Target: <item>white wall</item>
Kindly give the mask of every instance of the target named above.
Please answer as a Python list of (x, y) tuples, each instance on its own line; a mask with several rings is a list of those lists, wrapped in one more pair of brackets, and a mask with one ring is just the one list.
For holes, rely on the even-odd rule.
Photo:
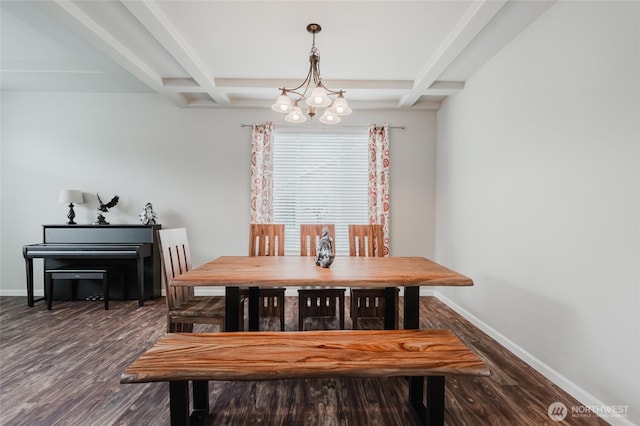
[[(139, 223), (138, 214), (145, 202), (152, 202), (164, 228), (184, 226), (188, 228), (194, 265), (200, 264), (221, 255), (244, 255), (247, 251), (249, 214), (250, 128), (242, 128), (241, 124), (267, 121), (284, 122), (281, 116), (267, 109), (179, 109), (157, 95), (30, 93), (2, 92), (1, 193), (0, 224), (1, 256), (0, 295), (26, 295), (22, 245), (42, 241), (42, 224), (66, 222), (67, 206), (58, 203), (59, 189), (78, 189), (84, 191), (88, 203), (75, 207), (77, 223), (92, 223), (96, 220), (97, 192), (103, 200), (119, 194), (121, 202), (106, 215), (110, 223)], [(361, 111), (345, 119), (344, 125), (388, 122), (392, 125), (406, 125), (406, 130), (394, 129), (390, 130), (391, 160), (390, 182), (392, 199), (391, 222), (391, 249), (395, 255), (411, 254), (433, 257), (434, 247), (435, 151), (435, 112), (373, 112)], [(42, 276), (36, 273), (36, 292), (42, 295)]]
[[(629, 405), (626, 420), (640, 425), (640, 294), (640, 173), (640, 89), (640, 2), (558, 2), (470, 79), (462, 93), (448, 100), (438, 114), (437, 173), (436, 260), (475, 279), (475, 288), (442, 291), (444, 298), (588, 405)], [(606, 418), (610, 421), (623, 423), (623, 419)]]

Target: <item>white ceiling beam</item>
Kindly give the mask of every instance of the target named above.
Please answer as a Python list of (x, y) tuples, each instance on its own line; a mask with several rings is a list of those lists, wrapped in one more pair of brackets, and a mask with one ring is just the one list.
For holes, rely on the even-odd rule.
[(73, 3), (69, 1), (61, 0), (54, 0), (51, 4), (57, 6), (60, 11), (64, 12), (66, 18), (71, 20), (73, 24), (81, 30), (85, 37), (117, 63), (135, 76), (152, 89), (168, 98), (180, 106), (186, 106), (186, 100), (181, 94), (168, 92), (164, 89), (161, 77), (143, 61), (129, 49), (120, 42), (104, 28)]
[[(439, 110), (441, 103), (433, 101), (422, 101), (410, 108), (399, 108), (397, 100), (390, 100), (386, 101), (382, 100), (376, 101), (349, 101), (349, 105), (355, 110), (399, 110), (403, 109), (435, 111)], [(269, 109), (273, 102), (272, 100), (248, 99), (231, 99), (231, 105), (235, 108), (260, 108)]]
[(454, 95), (458, 93), (464, 89), (465, 82), (436, 81), (427, 89), (424, 92), (425, 95), (438, 96), (445, 96)]
[(438, 77), (468, 45), (473, 39), (491, 20), (507, 2), (507, 0), (484, 0), (472, 2), (468, 10), (430, 58), (416, 78), (411, 93), (402, 97), (400, 101), (400, 106), (405, 107), (413, 106), (420, 97), (425, 94), (428, 88), (436, 81)]
[(202, 62), (188, 43), (184, 40), (179, 32), (154, 1), (148, 0), (125, 0), (121, 2), (159, 42), (169, 53), (189, 74), (200, 87), (202, 92), (206, 92), (219, 106), (229, 106), (229, 99), (216, 89), (213, 76), (209, 74)]
[[(363, 89), (386, 90), (411, 90), (413, 85), (412, 81), (404, 80), (323, 80), (323, 83), (332, 90), (349, 89)], [(296, 81), (289, 79), (262, 79), (220, 78), (215, 81), (216, 86), (220, 88), (228, 88), (232, 87), (243, 88), (270, 88), (274, 90), (274, 101), (279, 94), (278, 88), (282, 87), (293, 88), (300, 84), (300, 80)]]

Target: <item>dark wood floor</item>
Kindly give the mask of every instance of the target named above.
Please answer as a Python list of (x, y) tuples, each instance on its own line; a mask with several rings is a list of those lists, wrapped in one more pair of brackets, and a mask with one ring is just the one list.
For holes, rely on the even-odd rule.
[[(119, 385), (119, 377), (124, 368), (165, 333), (165, 299), (156, 299), (139, 308), (136, 301), (112, 301), (108, 311), (104, 311), (102, 303), (89, 301), (55, 302), (53, 311), (47, 311), (42, 302), (28, 309), (25, 297), (0, 297), (0, 425), (169, 425), (168, 387), (166, 383)], [(406, 425), (414, 422), (406, 404), (407, 392), (406, 380), (399, 378), (337, 380), (329, 379), (264, 382), (210, 382), (210, 403), (213, 412), (207, 420), (207, 425)], [(547, 413), (550, 403), (561, 402), (569, 408), (580, 404), (434, 297), (423, 297), (421, 301), (421, 328), (449, 328), (486, 360), (492, 372), (492, 377), (447, 377), (445, 421), (447, 425), (505, 425), (608, 424), (595, 416), (572, 418), (571, 414), (562, 422), (552, 421)], [(297, 300), (287, 296), (287, 330), (297, 329)], [(266, 320), (262, 326), (277, 330), (279, 326)]]

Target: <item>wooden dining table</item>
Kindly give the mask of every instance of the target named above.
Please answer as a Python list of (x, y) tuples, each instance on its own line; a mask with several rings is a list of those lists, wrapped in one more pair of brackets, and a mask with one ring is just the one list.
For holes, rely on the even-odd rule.
[[(337, 256), (329, 269), (316, 266), (313, 257), (295, 256), (222, 256), (171, 279), (170, 286), (225, 287), (225, 331), (240, 331), (240, 288), (249, 288), (249, 331), (259, 330), (259, 288), (320, 286), (325, 287), (360, 287), (385, 289), (385, 329), (395, 329), (396, 303), (391, 303), (396, 297), (396, 288), (404, 287), (404, 329), (420, 329), (420, 288), (424, 286), (473, 286), (472, 279), (423, 257), (365, 257)], [(425, 377), (409, 377), (409, 400), (418, 417), (423, 420), (428, 417), (424, 402)], [(427, 395), (441, 395), (441, 401), (431, 401), (432, 405), (444, 407), (444, 377), (430, 377), (426, 384)], [(206, 382), (197, 385), (206, 388)]]
[[(386, 300), (394, 300), (396, 287), (404, 287), (404, 329), (419, 329), (419, 289), (424, 286), (473, 286), (472, 279), (445, 267), (424, 257), (365, 257), (337, 256), (329, 269), (316, 266), (313, 257), (293, 256), (222, 256), (175, 277), (170, 282), (170, 286), (217, 287), (224, 287), (226, 299), (226, 331), (240, 331), (240, 288), (249, 288), (249, 330), (258, 330), (259, 288), (286, 287), (350, 287), (385, 288), (387, 295)], [(395, 328), (396, 308), (395, 303), (385, 303), (385, 328), (390, 329)]]

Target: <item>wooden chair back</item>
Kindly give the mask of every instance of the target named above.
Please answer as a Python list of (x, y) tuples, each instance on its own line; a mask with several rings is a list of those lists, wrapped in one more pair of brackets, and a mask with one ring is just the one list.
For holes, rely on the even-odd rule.
[(185, 228), (176, 228), (174, 229), (166, 229), (157, 231), (160, 250), (165, 279), (165, 287), (167, 306), (169, 311), (194, 297), (194, 291), (193, 287), (169, 287), (170, 280), (176, 276), (188, 271), (192, 268), (189, 246)]
[[(350, 256), (384, 257), (383, 232), (383, 225), (366, 225), (349, 225), (349, 244)], [(351, 288), (350, 309), (354, 329), (358, 328), (359, 319), (364, 318), (384, 318), (385, 312), (385, 289)], [(395, 323), (397, 328), (398, 316), (397, 299), (398, 289), (396, 289), (395, 296), (396, 314)]]
[(383, 225), (375, 225), (367, 224), (365, 225), (349, 225), (349, 256), (384, 257), (383, 229)]
[[(284, 236), (285, 228), (285, 224), (250, 224), (249, 256), (284, 256), (284, 248), (285, 240)], [(285, 313), (284, 302), (285, 288), (273, 288), (269, 289), (259, 288), (260, 296), (259, 315), (261, 318), (266, 317), (279, 317), (280, 321), (281, 331), (285, 330), (284, 317)], [(248, 298), (248, 291), (245, 289), (244, 293), (241, 289), (241, 294)]]
[(249, 256), (284, 256), (284, 238), (285, 224), (251, 224), (250, 227), (249, 252)]
[(300, 224), (300, 256), (316, 256), (316, 249), (322, 235), (322, 231), (325, 226), (329, 229), (329, 236), (333, 239), (335, 248), (335, 224)]

